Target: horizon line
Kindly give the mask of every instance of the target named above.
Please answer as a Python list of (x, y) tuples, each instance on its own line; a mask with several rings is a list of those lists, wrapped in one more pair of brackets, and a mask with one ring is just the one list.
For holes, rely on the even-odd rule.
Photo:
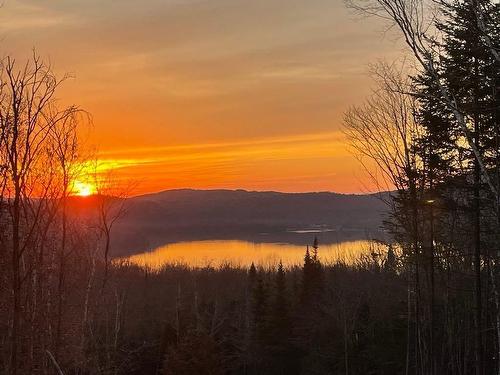
[(357, 195), (355, 196), (371, 195), (387, 193), (392, 192), (389, 190), (382, 191), (364, 192), (339, 192), (326, 190), (308, 191), (300, 191), (292, 192), (288, 191), (270, 190), (256, 190), (241, 188), (193, 188), (185, 187), (183, 188), (174, 188), (132, 195), (126, 198), (133, 198), (164, 193), (168, 192), (181, 191), (195, 191), (204, 192), (217, 191), (238, 192), (236, 191), (251, 193), (263, 193), (294, 194), (319, 194), (323, 193), (341, 195)]

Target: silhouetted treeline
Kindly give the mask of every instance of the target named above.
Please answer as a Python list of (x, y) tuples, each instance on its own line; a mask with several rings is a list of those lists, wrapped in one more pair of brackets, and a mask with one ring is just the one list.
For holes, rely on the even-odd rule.
[[(306, 251), (304, 265), (287, 269), (280, 264), (271, 270), (252, 266), (248, 269), (226, 266), (193, 269), (182, 265), (171, 265), (154, 271), (127, 264), (115, 264), (110, 269), (106, 291), (102, 292), (99, 282), (91, 297), (95, 304), (92, 308), (92, 330), (83, 346), (79, 340), (81, 331), (78, 327), (63, 339), (64, 344), (58, 354), (58, 362), (65, 374), (299, 374), (351, 373), (355, 374), (378, 373), (401, 373), (404, 369), (406, 350), (406, 280), (395, 272), (395, 265), (379, 250), (349, 266), (345, 264), (323, 265), (319, 260), (316, 247)], [(71, 304), (76, 307), (84, 304), (84, 294), (73, 289)], [(78, 325), (77, 311), (67, 311), (64, 321)], [(102, 267), (95, 280), (105, 277)]]
[(393, 211), (387, 225), (402, 252), (399, 257), (408, 281), (408, 324), (406, 373), (429, 374), (491, 374), (500, 372), (500, 299), (499, 295), (500, 195), (500, 4), (489, 0), (461, 0), (436, 2), (435, 6), (427, 6), (423, 3), (394, 0), (375, 0), (364, 3), (353, 1), (351, 6), (362, 13), (383, 16), (402, 36), (416, 64), (409, 69), (393, 64), (378, 64), (373, 69), (377, 89), (364, 105), (352, 108), (346, 115), (346, 131), (357, 151), (376, 165), (379, 174), (371, 172), (376, 180), (397, 187), (391, 200), (387, 200)]

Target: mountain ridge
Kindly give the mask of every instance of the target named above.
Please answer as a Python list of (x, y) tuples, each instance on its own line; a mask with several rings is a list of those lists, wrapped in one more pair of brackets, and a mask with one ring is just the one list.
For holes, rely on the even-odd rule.
[(295, 192), (287, 192), (275, 190), (260, 190), (238, 189), (222, 188), (206, 189), (184, 188), (176, 188), (174, 189), (168, 189), (136, 195), (132, 196), (126, 199), (132, 199), (151, 196), (173, 193), (190, 192), (194, 193), (199, 192), (234, 192), (249, 193), (266, 194), (270, 193), (274, 194), (291, 195), (302, 195), (323, 194), (327, 194), (345, 196), (370, 196), (383, 195), (391, 193), (390, 191), (375, 192), (361, 193), (343, 193), (332, 191), (321, 190), (317, 191)]

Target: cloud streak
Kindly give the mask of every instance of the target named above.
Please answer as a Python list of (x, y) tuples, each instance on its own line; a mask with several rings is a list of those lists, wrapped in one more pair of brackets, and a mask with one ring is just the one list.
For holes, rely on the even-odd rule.
[[(320, 134), (308, 134), (279, 138), (258, 139), (247, 141), (184, 145), (169, 147), (129, 149), (118, 152), (113, 151), (101, 152), (98, 156), (101, 171), (113, 170), (115, 178), (125, 181), (135, 180), (137, 184), (137, 193), (159, 190), (155, 186), (174, 188), (181, 188), (187, 186), (198, 188), (214, 188), (231, 187), (238, 188), (291, 191), (324, 190), (351, 191), (359, 170), (354, 169), (344, 162), (351, 157), (345, 146), (343, 136), (337, 132)], [(332, 170), (331, 165), (337, 166)]]
[[(173, 180), (170, 169), (173, 164), (193, 173), (204, 183), (218, 176), (221, 182), (237, 186), (237, 177), (247, 178), (241, 185), (250, 185), (250, 173), (261, 188), (278, 188), (271, 169), (284, 180), (291, 178), (282, 172), (309, 177), (310, 170), (321, 171), (321, 176), (346, 175), (343, 165), (356, 169), (356, 160), (345, 153), (342, 143), (326, 141), (321, 137), (339, 131), (343, 112), (349, 104), (360, 101), (371, 89), (366, 73), (366, 63), (397, 52), (394, 42), (378, 33), (380, 26), (366, 21), (356, 23), (340, 1), (322, 0), (170, 0), (122, 1), (118, 2), (91, 0), (54, 1), (48, 0), (6, 0), (0, 12), (1, 49), (20, 58), (29, 55), (33, 46), (52, 61), (58, 72), (73, 72), (77, 79), (67, 83), (59, 95), (66, 102), (79, 104), (93, 115), (95, 130), (90, 140), (118, 160), (138, 160), (139, 166), (125, 165), (120, 169), (137, 171), (144, 167), (158, 177), (158, 186), (149, 188), (158, 190)], [(310, 177), (299, 188), (349, 190), (344, 183), (338, 188), (321, 177), (317, 183)], [(292, 141), (293, 137), (303, 137), (320, 134), (319, 139)], [(354, 192), (360, 188), (351, 177), (347, 177)], [(186, 176), (182, 183), (203, 185)], [(313, 161), (328, 163), (322, 168), (313, 165)], [(223, 167), (232, 178), (221, 175)], [(330, 161), (342, 160), (342, 167)]]

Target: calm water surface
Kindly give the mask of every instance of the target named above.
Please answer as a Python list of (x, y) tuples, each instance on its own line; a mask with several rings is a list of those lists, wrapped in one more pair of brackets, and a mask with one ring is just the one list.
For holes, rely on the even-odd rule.
[[(285, 266), (290, 266), (302, 264), (306, 247), (302, 245), (297, 245), (285, 243), (256, 243), (239, 240), (207, 240), (205, 241), (195, 241), (183, 242), (165, 245), (149, 252), (133, 255), (125, 259), (134, 264), (151, 268), (157, 269), (166, 264), (185, 264), (192, 267), (217, 266), (228, 263), (235, 266), (248, 267), (252, 262), (256, 265), (267, 267), (275, 265), (281, 260)], [(321, 261), (325, 263), (341, 260), (351, 262), (361, 254), (370, 252), (370, 241), (348, 241), (331, 244), (321, 244), (318, 253)]]

